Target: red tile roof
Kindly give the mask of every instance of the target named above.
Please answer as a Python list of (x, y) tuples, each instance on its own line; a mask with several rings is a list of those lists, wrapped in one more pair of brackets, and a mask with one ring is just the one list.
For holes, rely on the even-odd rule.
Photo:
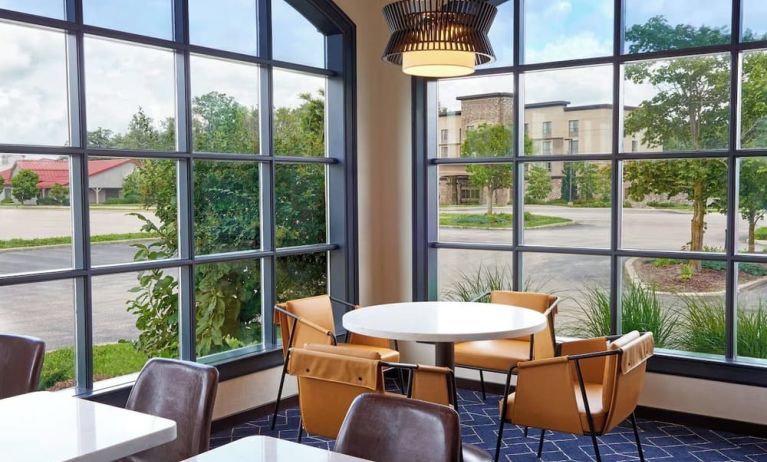
[[(23, 160), (16, 162), (15, 166), (9, 170), (0, 173), (1, 176), (7, 174), (10, 178), (10, 172), (14, 170), (31, 170), (38, 174), (39, 178), (38, 188), (43, 189), (47, 189), (51, 187), (55, 184), (59, 184), (63, 186), (69, 184), (69, 160)], [(104, 159), (102, 160), (89, 160), (88, 165), (89, 176), (93, 176), (104, 172), (121, 165), (128, 163), (138, 164), (138, 161), (133, 159)], [(6, 183), (10, 180), (4, 176)]]
[(10, 183), (10, 178), (12, 170), (12, 168), (8, 168), (10, 169), (0, 171), (0, 178), (4, 179), (4, 184), (7, 185)]

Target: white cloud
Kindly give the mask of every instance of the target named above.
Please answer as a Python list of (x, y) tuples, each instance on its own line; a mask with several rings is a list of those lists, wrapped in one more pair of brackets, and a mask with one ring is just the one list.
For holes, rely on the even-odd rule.
[(255, 65), (198, 56), (191, 56), (191, 72), (192, 98), (214, 91), (233, 96), (239, 103), (249, 107), (258, 107), (259, 91), (259, 68)]
[(326, 90), (326, 79), (318, 76), (283, 70), (275, 68), (273, 72), (273, 100), (275, 107), (296, 107), (302, 104), (302, 100), (298, 97), (302, 93), (310, 93), (316, 97), (318, 90)]
[(531, 63), (556, 61), (577, 58), (596, 56), (606, 56), (612, 54), (612, 46), (611, 41), (601, 41), (592, 33), (587, 31), (580, 34), (568, 37), (559, 37), (550, 42), (546, 42), (542, 48), (536, 49), (526, 49), (526, 61)]

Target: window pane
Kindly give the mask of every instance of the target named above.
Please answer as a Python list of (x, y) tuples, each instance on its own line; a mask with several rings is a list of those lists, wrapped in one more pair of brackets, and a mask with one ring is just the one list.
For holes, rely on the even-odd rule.
[(729, 83), (730, 61), (727, 55), (709, 55), (656, 61), (648, 61), (625, 65), (624, 101), (626, 108), (624, 145), (629, 146), (634, 139), (640, 142), (640, 151), (690, 151), (724, 149), (728, 148), (729, 106)]
[(302, 164), (277, 164), (275, 173), (276, 208), (275, 212), (276, 240), (277, 247), (287, 247), (323, 243), (327, 241), (326, 232), (326, 169), (324, 165)]
[(514, 4), (513, 0), (508, 0), (497, 7), (498, 11), (490, 30), (489, 35), (490, 41), (496, 58), (495, 62), (477, 67), (478, 69), (485, 68), (508, 66), (513, 65), (514, 17)]
[(88, 145), (96, 147), (170, 151), (175, 150), (175, 92), (174, 55), (170, 51), (91, 37), (85, 37), (85, 57), (86, 91), (88, 118)]
[(525, 63), (534, 63), (612, 55), (613, 17), (613, 1), (609, 0), (538, 0), (525, 2)]
[(133, 261), (158, 260), (177, 257), (178, 248), (177, 225), (177, 162), (173, 160), (122, 158), (90, 158), (89, 163), (89, 203), (92, 264), (105, 265), (125, 263)]
[(0, 54), (3, 58), (0, 73), (0, 112), (6, 115), (0, 119), (0, 143), (44, 145), (70, 145), (68, 104), (67, 71), (65, 49), (66, 45), (64, 33), (0, 22)]
[(440, 137), (443, 130), (447, 130), (446, 141), (438, 140), (439, 148), (445, 148), (445, 152), (439, 151), (439, 157), (488, 157), (511, 156), (514, 149), (512, 128), (513, 122), (513, 75), (496, 75), (490, 76), (438, 81), (437, 86)]
[(68, 388), (74, 385), (74, 332), (75, 328), (74, 289), (72, 280), (57, 281), (0, 287), (0, 332), (32, 336), (42, 339), (46, 345), (46, 353), (39, 385), (39, 390)]
[(113, 0), (109, 1), (99, 0), (83, 0), (83, 9), (84, 23), (92, 25), (171, 40), (173, 36), (173, 0)]
[(283, 302), (311, 296), (327, 294), (328, 290), (327, 286), (328, 282), (327, 277), (328, 266), (326, 253), (316, 253), (276, 258), (276, 293), (278, 302)]
[(741, 82), (741, 146), (746, 149), (767, 147), (767, 106), (765, 102), (767, 98), (767, 52), (763, 51), (742, 53), (743, 71)]
[(767, 40), (767, 4), (761, 0), (742, 0), (742, 15), (743, 19), (742, 26), (743, 31), (742, 36), (743, 41)]
[(325, 38), (323, 34), (293, 7), (284, 0), (271, 0), (272, 11), (273, 59), (303, 64), (316, 67), (325, 67)]
[(628, 161), (623, 164), (625, 189), (622, 232), (624, 248), (639, 249), (703, 251), (710, 252), (724, 252), (725, 245), (726, 221), (727, 160), (723, 158), (706, 159), (680, 159)]
[(540, 162), (525, 164), (525, 221), (524, 240), (525, 244), (570, 247), (608, 248), (610, 244), (611, 218), (611, 166), (609, 162), (587, 162), (583, 161), (559, 162)]
[[(610, 153), (612, 149), (612, 70), (610, 65), (528, 73), (524, 74), (525, 96), (525, 123), (528, 128), (525, 139), (525, 154), (555, 155), (589, 153)], [(545, 141), (550, 141), (548, 145), (544, 147)]]
[[(742, 358), (753, 358), (761, 360), (767, 359), (767, 292), (764, 283), (767, 279), (767, 264), (743, 263), (738, 263), (737, 326), (736, 324), (737, 355)], [(764, 360), (759, 362), (764, 365)]]
[(722, 356), (725, 349), (725, 324), (724, 295), (726, 276), (726, 263), (722, 262), (647, 257), (647, 258), (623, 258), (623, 287), (622, 300), (623, 332), (634, 330), (648, 330), (654, 333), (656, 345), (660, 348)]
[(259, 150), (259, 113), (258, 109), (259, 87), (259, 66), (191, 55), (191, 73), (194, 151), (201, 151), (227, 153), (244, 153), (257, 154)]
[(70, 159), (66, 157), (30, 155), (0, 154), (0, 274), (35, 272), (72, 267), (72, 226), (73, 218), (69, 204), (70, 180)]
[(439, 300), (470, 301), (491, 290), (513, 290), (513, 279), (512, 252), (448, 249), (438, 249), (438, 294)]
[(468, 165), (443, 165), (439, 167), (439, 240), (446, 242), (465, 242), (512, 243), (513, 214), (512, 205), (513, 199), (512, 190), (513, 168), (512, 164), (470, 164)]
[(260, 204), (259, 199), (260, 169), (259, 164), (251, 162), (217, 161), (201, 161), (195, 161), (194, 172), (194, 192), (195, 250), (197, 255), (235, 251), (260, 249)]
[(767, 158), (763, 157), (754, 157), (739, 159), (739, 178), (738, 193), (739, 221), (736, 226), (737, 240), (736, 251), (744, 253), (757, 253), (764, 254), (767, 250), (767, 224), (764, 217), (767, 213)]
[(256, 260), (197, 265), (195, 272), (196, 331), (197, 339), (197, 353), (200, 357), (248, 346), (261, 344), (262, 340), (261, 328), (262, 324), (261, 261)]
[(189, 27), (190, 43), (197, 45), (254, 55), (258, 53), (258, 36), (256, 2), (247, 0), (221, 0), (213, 2), (206, 0), (189, 0)]
[(18, 11), (25, 13), (52, 17), (58, 19), (65, 19), (65, 0), (0, 0), (0, 8)]
[(644, 0), (626, 0), (626, 29), (625, 34), (626, 52), (634, 53), (723, 44), (730, 43), (731, 0), (659, 0), (651, 2)]
[(610, 263), (608, 257), (539, 253), (523, 253), (524, 286), (526, 291), (550, 293), (560, 298), (555, 325), (556, 335), (590, 338), (609, 334), (609, 311), (604, 303), (610, 299)]
[(274, 141), (274, 155), (303, 156), (318, 157), (325, 156), (325, 94), (326, 82), (325, 78), (306, 74), (274, 69), (273, 75), (274, 107), (273, 121)]
[(178, 305), (179, 301), (178, 286), (179, 271), (175, 269), (158, 270), (102, 276), (92, 278), (93, 316), (93, 341), (94, 381), (100, 382), (99, 387), (112, 386), (133, 381), (148, 359), (154, 357), (179, 358)]

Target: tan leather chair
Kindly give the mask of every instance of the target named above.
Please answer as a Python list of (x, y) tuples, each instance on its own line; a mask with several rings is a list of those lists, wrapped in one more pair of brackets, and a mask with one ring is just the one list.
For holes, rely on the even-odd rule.
[[(300, 348), (307, 344), (342, 345), (350, 349), (377, 353), (382, 361), (393, 362), (398, 362), (400, 358), (396, 343), (389, 340), (348, 333), (344, 343), (338, 342), (335, 333), (335, 323), (332, 303), (336, 302), (345, 306), (349, 309), (360, 309), (357, 306), (331, 297), (327, 295), (323, 295), (288, 301), (283, 304), (278, 304), (275, 308), (275, 322), (279, 324), (282, 338), (284, 362), (272, 419), (272, 430), (275, 426), (284, 384), (285, 376), (288, 372), (290, 349), (295, 346)], [(404, 380), (401, 373), (399, 377), (400, 387), (404, 393)]]
[(35, 391), (37, 389), (44, 359), (45, 345), (42, 340), (31, 337), (0, 334), (0, 399), (7, 398)]
[[(654, 354), (653, 334), (633, 331), (611, 342), (606, 337), (565, 343), (561, 346), (563, 356), (519, 363), (516, 372), (518, 376), (515, 393), (509, 394), (512, 370), (507, 374), (505, 399), (500, 400), (501, 415), (495, 459), (498, 460), (505, 422), (568, 433), (591, 436), (597, 462), (602, 461), (596, 437), (610, 431), (628, 418), (632, 423), (640, 460), (645, 461), (634, 415), (644, 380), (647, 360)], [(541, 434), (538, 453), (539, 457), (542, 449), (545, 430)]]
[(149, 361), (141, 371), (131, 391), (126, 405), (126, 409), (174, 420), (177, 425), (177, 437), (174, 441), (131, 456), (121, 461), (125, 462), (180, 461), (195, 456), (209, 449), (211, 422), (218, 381), (218, 372), (216, 368), (192, 362), (156, 358)]
[(356, 397), (364, 393), (384, 393), (384, 381), (380, 353), (373, 351), (368, 351), (340, 346), (316, 345), (310, 344), (300, 348), (291, 348), (289, 359), (288, 373), (297, 377), (299, 392), (299, 407), (301, 415), (301, 422), (299, 430), (299, 442), (305, 430), (310, 433), (335, 439), (349, 408)]
[[(354, 400), (339, 432), (334, 451), (348, 455), (379, 462), (397, 462), (408, 461), (431, 462), (458, 462), (460, 457), (460, 426), (457, 412), (449, 407), (401, 397), (381, 394), (362, 394)], [(383, 422), (392, 422), (397, 424), (387, 425)]]
[[(559, 301), (558, 297), (542, 293), (506, 291), (493, 291), (489, 293), (490, 303), (510, 305), (531, 309), (539, 312), (547, 316), (548, 328), (531, 336), (518, 338), (478, 341), (460, 342), (455, 344), (455, 366), (479, 370), (482, 399), (486, 400), (484, 377), (483, 371), (505, 373), (519, 362), (554, 357), (556, 350), (554, 321)], [(484, 294), (475, 300), (484, 299), (489, 294)]]

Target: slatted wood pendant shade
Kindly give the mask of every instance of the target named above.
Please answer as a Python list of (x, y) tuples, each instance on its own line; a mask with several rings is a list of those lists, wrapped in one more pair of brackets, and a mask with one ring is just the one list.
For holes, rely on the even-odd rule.
[(497, 12), (496, 7), (484, 0), (400, 0), (385, 6), (383, 12), (391, 32), (391, 36), (383, 55), (383, 61), (402, 66), (405, 73), (425, 77), (448, 77), (472, 74), (476, 65), (492, 62), (496, 59), (487, 35)]

